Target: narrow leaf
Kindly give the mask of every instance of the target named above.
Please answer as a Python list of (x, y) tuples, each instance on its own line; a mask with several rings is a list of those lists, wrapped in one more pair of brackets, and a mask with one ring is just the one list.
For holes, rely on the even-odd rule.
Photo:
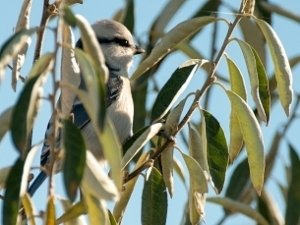
[(20, 158), (18, 158), (11, 169), (7, 178), (5, 186), (6, 188), (4, 196), (4, 200), (3, 204), (2, 213), (3, 217), (2, 218), (2, 224), (9, 225), (15, 225), (17, 221), (18, 212), (19, 208), (20, 194), (20, 189), (22, 177), (24, 161)]
[(174, 148), (173, 144), (171, 144), (162, 152), (161, 157), (162, 174), (164, 182), (168, 190), (170, 197), (172, 197), (174, 192), (174, 188), (173, 173), (173, 154)]
[(91, 225), (100, 225), (98, 224), (105, 225), (109, 225), (109, 219), (106, 207), (105, 208), (105, 204), (103, 200), (99, 199), (92, 195), (91, 196), (89, 192), (85, 192), (85, 188), (83, 189), (84, 199), (87, 207), (89, 223)]
[(9, 129), (10, 128), (11, 118), (13, 110), (13, 107), (10, 107), (8, 108), (3, 112), (2, 113), (0, 116), (0, 143), (2, 139), (6, 133)]
[(162, 88), (158, 94), (153, 106), (151, 116), (152, 121), (158, 120), (165, 116), (179, 96), (185, 90), (199, 66), (207, 62), (206, 60), (189, 60), (183, 64), (172, 74), (170, 78), (167, 82)]
[[(13, 61), (12, 82), (12, 86), (13, 90), (16, 90), (17, 80), (18, 82), (20, 70), (23, 65), (25, 60), (25, 56), (29, 47), (31, 43), (31, 38), (29, 35), (25, 44), (18, 53), (17, 55)], [(16, 32), (18, 32), (22, 30), (23, 29), (29, 29), (30, 21), (30, 17), (29, 17), (31, 10), (32, 4), (32, 0), (24, 0), (23, 3), (16, 27)]]
[(116, 132), (110, 120), (107, 120), (103, 132), (100, 133), (100, 138), (103, 149), (103, 153), (105, 158), (108, 162), (110, 166), (110, 176), (119, 190), (123, 189), (122, 188), (123, 179), (121, 170), (122, 170), (121, 164), (122, 154), (122, 149)]
[(89, 195), (95, 196), (98, 199), (112, 200), (116, 200), (118, 198), (119, 194), (117, 189), (115, 185), (111, 179), (108, 176), (101, 165), (90, 151), (86, 151), (86, 166), (84, 172), (83, 181), (82, 179), (81, 185), (85, 190), (86, 194), (88, 191)]
[(179, 24), (162, 37), (160, 41), (153, 49), (149, 56), (142, 62), (134, 73), (131, 78), (133, 80), (139, 77), (159, 62), (163, 57), (174, 49), (178, 44), (182, 42), (195, 33), (204, 26), (212, 22), (216, 21), (216, 17), (207, 16), (201, 17), (188, 20), (183, 22)]
[(11, 168), (12, 167), (4, 167), (0, 169), (0, 191), (2, 188), (6, 188), (5, 187), (6, 180), (10, 172)]
[(50, 225), (54, 225), (58, 224), (56, 222), (56, 213), (55, 204), (55, 200), (54, 196), (49, 196), (49, 197), (47, 201), (47, 206), (45, 214), (45, 224)]
[(12, 36), (6, 41), (4, 43), (1, 47), (0, 52), (0, 82), (2, 79), (2, 75), (6, 66), (10, 63), (10, 62), (20, 51), (27, 43), (28, 39), (31, 35), (37, 31), (37, 28), (33, 28), (29, 29), (23, 29), (16, 33)]
[(206, 148), (209, 168), (211, 177), (218, 192), (221, 192), (224, 183), (226, 170), (228, 162), (228, 150), (225, 136), (224, 132), (219, 123), (208, 111), (201, 109), (202, 117), (203, 115), (202, 130), (202, 138), (204, 145), (204, 152)]
[(41, 88), (44, 80), (44, 76), (52, 66), (53, 54), (49, 53), (42, 56), (34, 65), (32, 69), (29, 74), (29, 76), (24, 88), (21, 92), (13, 111), (11, 123), (11, 129), (13, 142), (19, 152), (24, 153), (26, 145), (27, 136), (33, 125), (33, 122), (38, 110), (41, 94), (42, 89)]
[(80, 131), (72, 121), (68, 120), (64, 120), (64, 130), (63, 134), (64, 134), (63, 140), (64, 144), (65, 155), (63, 171), (64, 183), (68, 197), (72, 202), (75, 200), (77, 192), (81, 182), (84, 172), (86, 160), (86, 148), (84, 140), (82, 135)]
[(26, 215), (27, 219), (30, 225), (36, 225), (35, 219), (34, 217), (36, 214), (36, 210), (35, 210), (33, 202), (31, 198), (28, 193), (26, 193), (21, 197), (22, 203), (22, 207), (23, 205)]
[(251, 92), (252, 96), (257, 108), (258, 113), (260, 117), (263, 121), (267, 123), (268, 119), (264, 110), (264, 109), (260, 96), (260, 83), (258, 71), (258, 66), (256, 60), (256, 58), (250, 45), (247, 43), (241, 40), (236, 39), (239, 45), (242, 50), (247, 67), (250, 80), (251, 88)]
[[(78, 63), (76, 62), (75, 55), (75, 51), (72, 47), (75, 45), (74, 36), (71, 29), (67, 24), (64, 23), (62, 24), (63, 28), (62, 40), (63, 46), (62, 44), (61, 71), (61, 82), (64, 83), (68, 83), (73, 85), (76, 87), (78, 87), (80, 83), (80, 71)], [(61, 95), (60, 99), (61, 103), (61, 109), (64, 116), (69, 115), (70, 112), (76, 95), (73, 91), (71, 91), (66, 88), (61, 88)]]
[(167, 211), (167, 197), (166, 188), (162, 176), (158, 170), (154, 167), (151, 171), (151, 173), (148, 180), (146, 180), (144, 186), (142, 196), (142, 225), (165, 225), (166, 221)]
[[(229, 159), (230, 163), (232, 163), (239, 153), (243, 145), (243, 138), (239, 124), (237, 117), (233, 109), (231, 109), (230, 120), (230, 136), (229, 155)], [(239, 69), (234, 62), (228, 57), (226, 57), (227, 61), (227, 64), (230, 76), (231, 90), (241, 97), (243, 99), (247, 102), (247, 95), (243, 77)]]
[(150, 126), (145, 128), (141, 133), (139, 133), (138, 137), (134, 137), (132, 138), (136, 138), (132, 144), (131, 142), (130, 148), (129, 146), (126, 150), (126, 152), (121, 161), (122, 169), (124, 169), (132, 159), (142, 148), (147, 142), (159, 132), (162, 127), (162, 123), (155, 123)]
[(88, 21), (83, 17), (80, 15), (76, 15), (76, 23), (80, 31), (81, 35), (81, 39), (85, 51), (92, 59), (93, 60), (96, 71), (99, 76), (100, 79), (104, 82), (106, 82), (108, 78), (108, 70), (106, 66), (105, 65), (105, 61), (103, 53), (97, 39), (95, 31), (97, 31), (97, 23), (92, 27)]
[(258, 194), (260, 194), (263, 186), (264, 181), (265, 165), (264, 146), (262, 138), (262, 133), (258, 123), (252, 110), (243, 99), (231, 91), (227, 90), (226, 92), (229, 98), (234, 111), (235, 111), (239, 122), (243, 137), (246, 147), (249, 163), (251, 180)]
[(300, 159), (295, 148), (291, 145), (289, 145), (290, 158), (291, 164), (291, 180), (289, 184), (287, 198), (287, 206), (285, 216), (286, 225), (289, 225), (298, 224), (300, 220), (299, 207), (300, 209), (300, 195), (299, 197), (300, 183), (299, 177), (300, 175)]
[(60, 199), (61, 202), (65, 212), (56, 220), (57, 224), (65, 223), (63, 224), (66, 225), (83, 225), (85, 224), (83, 220), (80, 216), (87, 213), (86, 205), (85, 204), (82, 200), (78, 202), (73, 205), (72, 204), (71, 202), (65, 199)]
[[(105, 91), (104, 93), (105, 88), (102, 79), (100, 79), (99, 75), (95, 69), (92, 57), (80, 49), (75, 49), (75, 54), (78, 61), (82, 76), (81, 75), (81, 80), (82, 78), (85, 84), (81, 83), (81, 88), (87, 90), (88, 95), (81, 99), (88, 113), (95, 128), (104, 128), (105, 112)], [(83, 96), (79, 95), (79, 99)]]
[(206, 201), (218, 204), (227, 209), (231, 211), (237, 211), (245, 215), (254, 220), (259, 224), (264, 225), (269, 225), (269, 224), (262, 215), (248, 205), (241, 203), (237, 201), (232, 200), (228, 198), (215, 197), (211, 197), (206, 199), (208, 200)]
[(259, 19), (255, 19), (256, 23), (260, 28), (267, 42), (272, 58), (273, 63), (275, 68), (275, 76), (276, 78), (279, 97), (281, 103), (287, 116), (289, 115), (292, 101), (293, 94), (292, 85), (292, 74), (288, 59), (284, 48), (279, 38), (271, 26), (264, 21)]

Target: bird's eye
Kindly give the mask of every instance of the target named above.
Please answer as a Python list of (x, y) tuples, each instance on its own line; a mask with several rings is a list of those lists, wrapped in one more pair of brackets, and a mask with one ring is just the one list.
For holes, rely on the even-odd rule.
[(130, 44), (128, 40), (120, 38), (115, 38), (115, 42), (119, 44), (121, 46), (126, 47), (130, 47)]

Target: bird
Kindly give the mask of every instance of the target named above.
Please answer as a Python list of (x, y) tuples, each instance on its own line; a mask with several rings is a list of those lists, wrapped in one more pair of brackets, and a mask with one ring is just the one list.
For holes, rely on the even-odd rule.
[[(106, 66), (108, 69), (109, 74), (106, 86), (106, 113), (114, 126), (119, 140), (122, 144), (133, 135), (133, 124), (134, 108), (129, 77), (128, 72), (133, 62), (133, 56), (138, 54), (145, 53), (144, 49), (137, 45), (130, 31), (122, 24), (113, 20), (100, 20), (91, 25), (92, 26), (104, 56)], [(87, 147), (94, 155), (99, 160), (103, 160), (103, 154), (101, 150), (101, 146), (95, 132), (89, 117), (81, 101), (75, 97), (70, 114), (73, 116), (73, 123), (80, 129), (85, 141)], [(46, 129), (45, 136), (40, 158), (40, 164), (43, 169), (49, 161), (50, 153), (50, 146), (48, 142), (48, 137), (52, 131), (53, 127), (50, 119)], [(38, 189), (47, 177), (47, 173), (45, 170), (41, 170), (28, 189), (28, 193), (32, 196)], [(84, 50), (84, 47), (80, 38), (76, 43), (76, 47)], [(81, 73), (81, 80), (78, 88), (82, 89), (86, 89)], [(60, 143), (60, 134), (57, 141), (57, 143)]]

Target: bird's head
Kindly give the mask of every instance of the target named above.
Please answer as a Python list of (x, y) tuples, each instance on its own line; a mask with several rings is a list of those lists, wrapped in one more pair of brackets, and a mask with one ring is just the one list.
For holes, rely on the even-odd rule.
[(128, 70), (132, 64), (132, 60), (134, 55), (139, 54), (144, 52), (144, 50), (138, 46), (135, 42), (133, 37), (129, 30), (122, 24), (118, 22), (111, 20), (101, 20), (92, 25), (99, 43), (103, 52), (106, 62), (107, 66), (112, 70), (121, 74), (127, 75)]

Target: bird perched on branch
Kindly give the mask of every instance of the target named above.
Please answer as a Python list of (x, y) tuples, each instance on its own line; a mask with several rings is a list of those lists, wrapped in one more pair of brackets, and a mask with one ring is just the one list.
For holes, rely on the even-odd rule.
[[(128, 70), (131, 66), (133, 61), (133, 56), (144, 52), (144, 50), (135, 44), (132, 34), (130, 32), (125, 26), (118, 22), (110, 20), (101, 20), (92, 25), (92, 26), (102, 50), (109, 73), (107, 85), (106, 111), (116, 129), (120, 142), (123, 143), (132, 136), (132, 132), (134, 108), (131, 92), (130, 82), (128, 78)], [(74, 118), (74, 123), (81, 131), (87, 147), (98, 159), (102, 157), (101, 145), (94, 131), (93, 126), (83, 105), (77, 97), (74, 101), (71, 112)], [(48, 124), (41, 156), (41, 166), (44, 167), (49, 160), (50, 154), (50, 146), (47, 140), (52, 128), (51, 119)], [(46, 178), (47, 176), (46, 171), (41, 171), (40, 173), (28, 189), (28, 194), (33, 195)], [(80, 38), (75, 46), (82, 49), (84, 48)], [(85, 88), (85, 87), (82, 77), (79, 88)]]

